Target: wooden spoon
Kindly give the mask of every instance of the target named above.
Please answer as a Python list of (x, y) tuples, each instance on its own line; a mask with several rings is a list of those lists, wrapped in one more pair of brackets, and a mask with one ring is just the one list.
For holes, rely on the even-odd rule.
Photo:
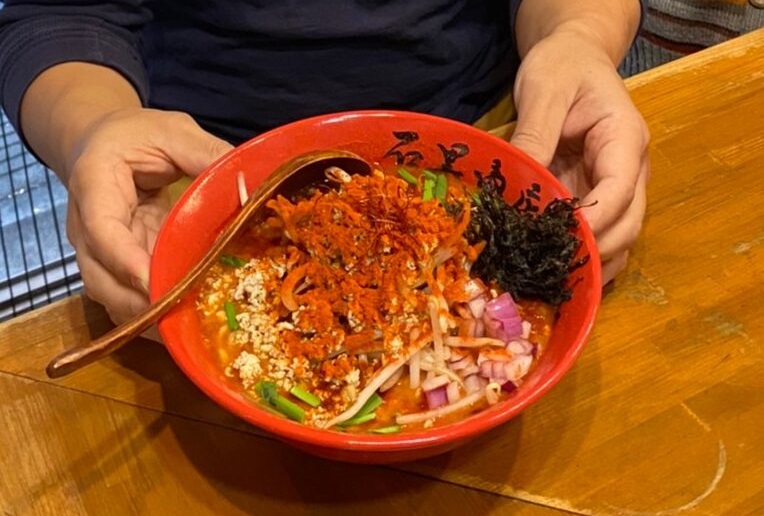
[(371, 166), (360, 157), (350, 152), (335, 150), (311, 152), (297, 157), (283, 164), (270, 175), (250, 196), (240, 211), (230, 220), (205, 256), (172, 288), (153, 304), (130, 320), (118, 326), (85, 346), (77, 346), (66, 350), (51, 360), (46, 369), (47, 377), (56, 378), (65, 376), (113, 352), (147, 329), (177, 304), (193, 285), (198, 278), (217, 260), (220, 253), (248, 220), (270, 199), (279, 194), (286, 195), (297, 192), (308, 186), (317, 184), (325, 178), (324, 171), (331, 166), (339, 167), (351, 174), (370, 174)]

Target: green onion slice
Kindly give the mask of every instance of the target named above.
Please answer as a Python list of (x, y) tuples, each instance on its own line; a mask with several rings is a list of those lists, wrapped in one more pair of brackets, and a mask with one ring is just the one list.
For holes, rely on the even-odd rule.
[(376, 412), (371, 412), (366, 414), (361, 415), (357, 415), (343, 422), (338, 424), (337, 426), (345, 427), (359, 425), (376, 419)]
[(261, 400), (261, 401), (258, 402), (258, 406), (264, 410), (274, 415), (276, 415), (280, 417), (286, 417), (285, 414), (284, 414), (273, 407), (269, 404)]
[(380, 434), (392, 434), (397, 433), (401, 431), (401, 425), (392, 425), (390, 426), (375, 428), (370, 430), (371, 433)]
[(278, 411), (264, 400), (259, 394), (251, 392), (252, 391), (246, 390), (243, 393), (244, 397), (254, 403), (263, 410), (280, 417), (286, 417), (284, 414)]
[(437, 177), (434, 188), (434, 196), (442, 202), (445, 202), (447, 193), (447, 178), (445, 174), (439, 174)]
[(415, 185), (417, 184), (417, 178), (412, 174), (404, 168), (400, 167), (401, 168), (398, 168), (397, 172), (401, 178), (405, 181), (410, 184)]
[(376, 391), (365, 403), (353, 417), (344, 422), (337, 425), (342, 427), (358, 425), (376, 419), (376, 414), (374, 411), (385, 401)]
[(379, 394), (375, 392), (366, 402), (359, 410), (354, 416), (355, 417), (362, 416), (370, 413), (376, 410), (384, 401), (384, 400)]
[(224, 307), (227, 323), (229, 330), (234, 331), (238, 330), (239, 326), (238, 322), (236, 318), (236, 308), (233, 302), (225, 302)]
[(219, 261), (224, 264), (228, 265), (232, 267), (238, 268), (242, 267), (248, 263), (241, 258), (233, 255), (220, 255)]
[(424, 170), (422, 173), (425, 177), (432, 180), (432, 181), (436, 181), (437, 177), (438, 176), (434, 173), (428, 170)]
[(291, 419), (301, 423), (303, 422), (305, 414), (304, 410), (299, 406), (278, 393), (276, 383), (267, 381), (261, 381), (255, 387), (255, 391), (262, 397), (264, 401), (276, 410)]
[(321, 400), (318, 396), (297, 385), (296, 385), (288, 392), (292, 395), (311, 406), (315, 408), (321, 405)]
[(423, 191), (423, 195), (422, 197), (425, 202), (430, 200), (434, 198), (434, 193), (435, 181), (428, 177), (424, 179)]

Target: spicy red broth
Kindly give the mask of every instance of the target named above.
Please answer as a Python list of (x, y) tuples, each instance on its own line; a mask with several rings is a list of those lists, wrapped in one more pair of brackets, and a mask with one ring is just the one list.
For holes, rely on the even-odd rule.
[(487, 243), (469, 241), (465, 235), (475, 199), (466, 186), (451, 176), (402, 169), (388, 174), (378, 170), (370, 176), (347, 176), (336, 170), (330, 174), (337, 187), (321, 188), (296, 202), (281, 198), (270, 201), (268, 219), (243, 233), (205, 277), (197, 301), (205, 342), (216, 355), (222, 370), (259, 404), (304, 424), (341, 431), (386, 433), (444, 424), (458, 420), (510, 396), (542, 355), (554, 321), (555, 306), (539, 301), (514, 298), (490, 280), (473, 276), (470, 269)]

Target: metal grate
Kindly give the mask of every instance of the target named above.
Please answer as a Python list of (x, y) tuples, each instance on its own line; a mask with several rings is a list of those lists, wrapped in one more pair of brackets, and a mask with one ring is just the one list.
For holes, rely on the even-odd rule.
[(71, 294), (81, 289), (81, 280), (74, 256), (74, 251), (65, 238), (66, 191), (55, 175), (43, 166), (24, 148), (5, 115), (0, 112), (0, 246), (2, 253), (0, 260), (0, 320), (4, 320)]
[[(39, 163), (23, 146), (4, 113), (0, 109), (0, 322), (80, 290), (82, 286), (72, 247), (65, 238), (66, 190), (54, 175)], [(0, 0), (0, 10), (4, 6)]]

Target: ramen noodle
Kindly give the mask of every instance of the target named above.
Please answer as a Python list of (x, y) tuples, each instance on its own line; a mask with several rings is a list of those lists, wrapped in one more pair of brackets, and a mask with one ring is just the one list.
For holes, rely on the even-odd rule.
[(468, 186), (451, 176), (401, 169), (388, 174), (378, 169), (371, 174), (350, 176), (338, 170), (327, 171), (336, 185), (317, 189), (296, 201), (278, 197), (268, 202), (269, 216), (243, 233), (205, 277), (197, 301), (205, 342), (217, 355), (223, 372), (261, 406), (307, 425), (341, 431), (385, 434), (429, 427), (465, 418), (512, 394), (537, 361), (551, 332), (555, 308), (543, 302), (514, 299), (492, 282), (471, 275), (471, 269), (486, 242), (469, 243), (465, 235), (470, 219), (472, 198)]

